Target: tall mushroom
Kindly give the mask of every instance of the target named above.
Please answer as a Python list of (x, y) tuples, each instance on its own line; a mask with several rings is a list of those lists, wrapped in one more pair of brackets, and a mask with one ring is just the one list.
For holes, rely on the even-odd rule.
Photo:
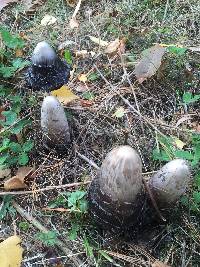
[(54, 90), (59, 88), (63, 85), (67, 83), (70, 75), (70, 66), (63, 60), (58, 57), (53, 49), (46, 41), (43, 41), (38, 43), (33, 52), (31, 59), (31, 65), (28, 69), (27, 74), (27, 82), (30, 87), (35, 90), (40, 90), (49, 91)]
[(119, 146), (109, 152), (103, 162), (98, 175), (91, 183), (88, 194), (90, 212), (97, 223), (104, 227), (113, 228), (113, 227), (120, 228), (127, 227), (136, 223), (141, 207), (143, 204), (142, 197), (143, 193), (142, 190), (142, 165), (141, 160), (137, 152), (129, 146)]
[(70, 135), (68, 122), (65, 113), (64, 109), (58, 100), (58, 99), (53, 96), (48, 96), (44, 98), (41, 109), (41, 126), (45, 139), (45, 143), (46, 141), (47, 145), (55, 147), (59, 149), (62, 149), (66, 147), (70, 141)]

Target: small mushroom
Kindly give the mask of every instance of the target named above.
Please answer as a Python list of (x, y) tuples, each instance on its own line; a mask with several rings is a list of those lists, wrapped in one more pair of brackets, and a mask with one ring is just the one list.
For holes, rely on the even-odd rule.
[(136, 223), (141, 207), (143, 204), (142, 197), (143, 193), (142, 188), (142, 165), (141, 160), (137, 152), (129, 146), (119, 146), (109, 152), (103, 162), (98, 175), (92, 182), (89, 189), (88, 195), (90, 212), (97, 223), (104, 227), (119, 228), (127, 227)]
[(28, 69), (27, 74), (27, 82), (30, 87), (35, 90), (40, 90), (49, 91), (57, 89), (68, 82), (70, 75), (70, 66), (63, 60), (58, 57), (53, 49), (46, 41), (43, 41), (38, 43), (33, 52), (31, 59), (31, 65)]
[(52, 96), (48, 96), (44, 98), (41, 109), (41, 126), (47, 145), (55, 147), (61, 149), (65, 148), (68, 143), (70, 142), (70, 138), (69, 127), (66, 115), (64, 109), (61, 104), (56, 97)]
[(174, 203), (179, 199), (181, 195), (185, 193), (189, 183), (191, 179), (191, 172), (190, 167), (187, 161), (182, 159), (176, 159), (169, 162), (160, 169), (155, 175), (150, 178), (149, 183), (149, 187), (152, 192), (157, 203), (159, 207), (167, 207)]

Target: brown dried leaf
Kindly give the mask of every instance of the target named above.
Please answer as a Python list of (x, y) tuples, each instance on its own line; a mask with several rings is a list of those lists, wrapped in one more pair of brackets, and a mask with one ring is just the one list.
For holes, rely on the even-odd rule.
[(17, 2), (17, 0), (0, 0), (0, 11), (9, 4), (15, 2)]
[(69, 24), (71, 29), (78, 28), (79, 27), (79, 23), (76, 19), (75, 17), (72, 17), (70, 20)]
[(118, 49), (120, 46), (120, 41), (118, 37), (117, 39), (116, 39), (108, 44), (108, 45), (105, 50), (105, 53), (110, 54), (115, 52), (119, 50)]
[(101, 38), (97, 38), (93, 36), (89, 36), (90, 40), (95, 43), (99, 45), (100, 46), (104, 47), (109, 45), (109, 43), (100, 39)]
[(146, 79), (151, 77), (156, 73), (159, 68), (160, 67), (162, 58), (166, 50), (166, 48), (161, 46), (158, 43), (147, 50), (144, 51), (144, 54), (140, 62), (136, 65), (135, 70), (135, 74), (139, 83), (141, 83), (146, 80)]
[(34, 169), (31, 167), (23, 167), (19, 168), (16, 174), (16, 175), (4, 182), (4, 188), (5, 190), (20, 189), (26, 188), (27, 186), (24, 181), (25, 179), (26, 178), (32, 173)]
[(77, 1), (78, 0), (66, 0), (67, 4), (71, 7), (74, 7), (76, 5)]
[(171, 266), (164, 263), (160, 261), (156, 260), (152, 265), (152, 267), (171, 267)]

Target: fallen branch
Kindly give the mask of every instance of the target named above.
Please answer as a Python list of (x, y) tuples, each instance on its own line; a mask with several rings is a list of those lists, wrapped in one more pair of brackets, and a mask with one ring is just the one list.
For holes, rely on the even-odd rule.
[(59, 189), (69, 188), (78, 186), (85, 185), (89, 184), (91, 181), (88, 181), (84, 182), (80, 182), (68, 184), (65, 184), (57, 186), (47, 186), (47, 187), (34, 190), (21, 191), (1, 192), (0, 191), (0, 196), (9, 195), (16, 195), (31, 194), (40, 193), (46, 191), (52, 190)]
[[(33, 217), (20, 206), (17, 202), (14, 201), (12, 202), (14, 207), (20, 215), (28, 221), (39, 230), (44, 233), (50, 232), (49, 231), (49, 230), (41, 224), (38, 220)], [(61, 250), (66, 254), (74, 264), (75, 266), (80, 267), (78, 266), (83, 266), (81, 260), (73, 254), (71, 250), (65, 246), (65, 243), (57, 238), (57, 240), (56, 244), (60, 249)]]

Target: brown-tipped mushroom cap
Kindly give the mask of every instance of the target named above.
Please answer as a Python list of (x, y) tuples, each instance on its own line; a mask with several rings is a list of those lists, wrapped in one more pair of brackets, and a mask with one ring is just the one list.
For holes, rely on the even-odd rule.
[(52, 146), (57, 147), (60, 149), (64, 148), (70, 141), (70, 137), (68, 121), (67, 120), (64, 109), (58, 100), (58, 99), (53, 96), (48, 96), (44, 98), (41, 109), (41, 127), (46, 141), (48, 145)]
[(99, 182), (102, 193), (103, 192), (112, 198), (112, 200), (116, 200), (126, 202), (133, 202), (140, 191), (142, 186), (142, 165), (141, 160), (138, 154), (134, 149), (129, 146), (119, 146), (110, 151), (107, 155), (102, 164), (100, 171)]
[(155, 175), (150, 178), (149, 182), (149, 186), (153, 193), (158, 205), (162, 207), (170, 205), (176, 201), (177, 201), (180, 196), (185, 193), (186, 190), (191, 179), (191, 172), (190, 167), (187, 161), (182, 159), (176, 159), (169, 162), (160, 169)]

